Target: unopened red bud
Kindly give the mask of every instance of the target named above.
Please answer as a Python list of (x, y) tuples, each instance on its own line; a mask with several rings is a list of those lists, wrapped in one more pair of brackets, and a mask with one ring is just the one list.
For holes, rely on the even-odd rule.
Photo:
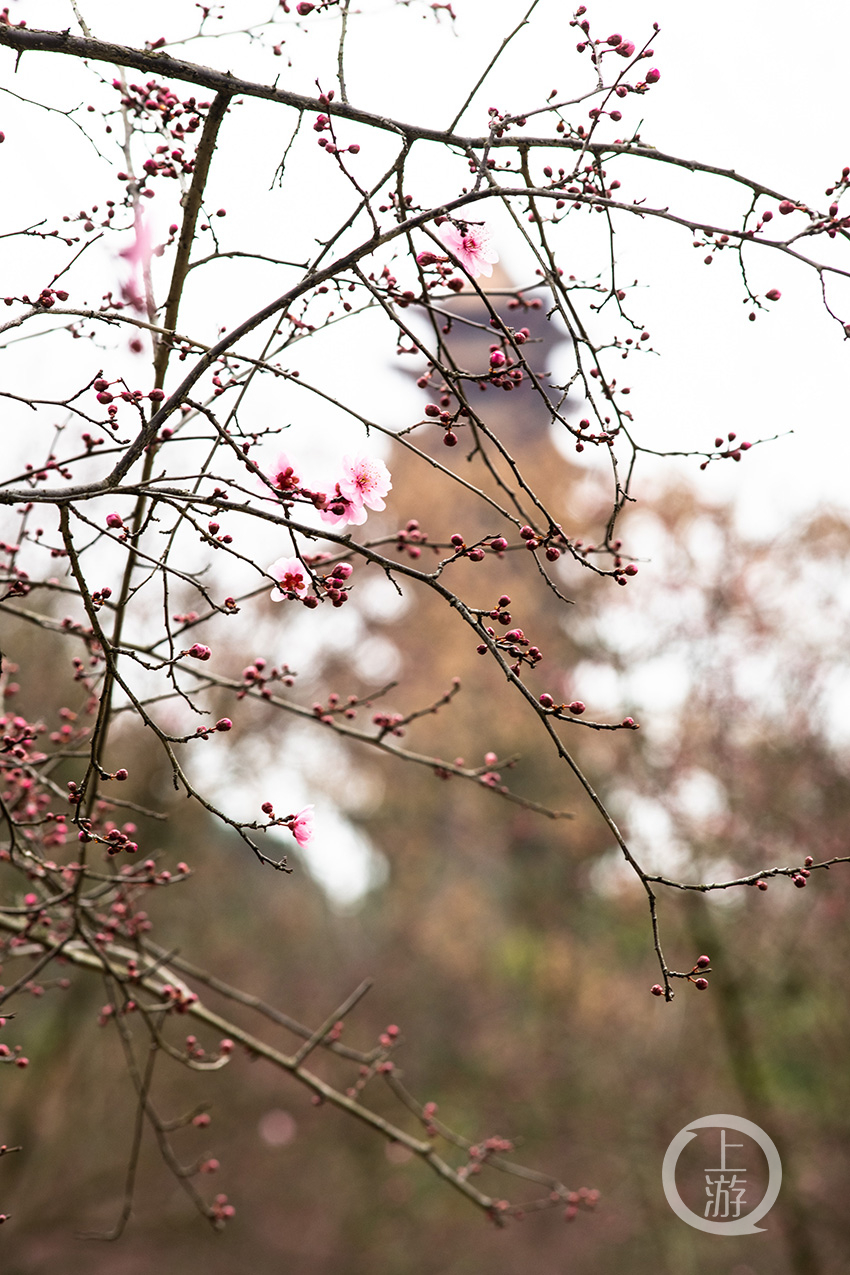
[(660, 78), (660, 72), (656, 68), (652, 68), (647, 73), (645, 78), (647, 83), (650, 84), (656, 83)]
[(535, 532), (531, 527), (526, 525), (520, 529), (520, 537), (525, 540), (535, 539)]
[(451, 430), (447, 430), (444, 434), (443, 438), (443, 442), (445, 446), (453, 447), (458, 443), (458, 435)]
[(463, 537), (460, 534), (456, 533), (451, 536), (451, 544), (455, 547), (462, 547), (464, 543)]
[(779, 213), (786, 216), (794, 211), (796, 206), (789, 200), (783, 200), (779, 205)]
[(760, 890), (764, 891), (768, 889), (768, 883), (763, 880), (758, 880), (755, 884)]
[(778, 289), (774, 288), (765, 293), (766, 298), (772, 301), (777, 301), (781, 298), (781, 293)]
[(263, 803), (261, 808), (264, 813), (268, 815), (273, 814), (273, 804), (270, 802)]
[(650, 989), (651, 993), (656, 996), (664, 996), (664, 990), (662, 986), (658, 984), (654, 984)]
[(544, 692), (539, 697), (540, 704), (545, 708), (550, 708), (554, 707), (554, 700), (551, 694)]
[(128, 777), (128, 772), (126, 768), (121, 768), (115, 772), (114, 778), (119, 781), (125, 781)]
[(497, 552), (501, 552), (508, 548), (508, 542), (502, 537), (496, 537), (491, 542), (491, 548)]
[(308, 0), (300, 0), (296, 7), (297, 13), (301, 16), (307, 16), (316, 6)]
[(484, 559), (485, 555), (484, 550), (480, 548), (473, 548), (467, 555), (470, 561), (478, 562)]
[(113, 512), (106, 516), (106, 525), (111, 528), (116, 529), (123, 527), (123, 521), (119, 514)]
[(507, 595), (502, 594), (499, 598), (497, 604), (500, 609), (502, 609), (510, 605), (512, 599)]
[(150, 391), (148, 398), (153, 402), (158, 402), (164, 400), (165, 394), (162, 389), (154, 389)]
[(708, 988), (709, 984), (707, 979), (701, 977), (695, 980), (694, 985), (697, 989), (701, 990), (705, 990)]
[(701, 968), (705, 968), (709, 966), (711, 962), (709, 955), (701, 955), (696, 963), (697, 967)]
[(804, 863), (807, 868), (811, 868), (814, 862), (813, 857), (809, 855), (810, 856), (806, 856)]
[(612, 47), (616, 47), (622, 43), (622, 34), (617, 33), (607, 37), (606, 43)]
[(580, 701), (574, 701), (569, 704), (569, 711), (575, 715), (579, 715), (585, 712), (586, 705)]
[(226, 732), (231, 730), (233, 724), (230, 718), (221, 718), (216, 724), (214, 730), (221, 732)]

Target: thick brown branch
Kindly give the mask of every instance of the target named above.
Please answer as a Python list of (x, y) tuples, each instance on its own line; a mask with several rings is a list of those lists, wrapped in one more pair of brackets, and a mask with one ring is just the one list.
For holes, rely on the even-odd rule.
[(242, 79), (231, 74), (173, 57), (164, 51), (139, 50), (110, 42), (74, 36), (68, 31), (59, 32), (0, 25), (0, 44), (19, 51), (45, 51), (128, 67), (162, 77), (173, 78), (229, 96), (247, 96), (271, 101), (303, 111), (325, 112), (373, 128), (403, 136), (409, 141), (422, 140), (477, 150), (493, 147), (556, 148), (602, 155), (626, 154), (699, 172), (720, 176), (763, 195), (780, 200), (786, 195), (733, 170), (669, 154), (654, 148), (630, 143), (594, 142), (562, 135), (550, 137), (463, 137), (450, 131), (409, 124), (354, 107), (343, 101), (323, 101), (268, 85)]

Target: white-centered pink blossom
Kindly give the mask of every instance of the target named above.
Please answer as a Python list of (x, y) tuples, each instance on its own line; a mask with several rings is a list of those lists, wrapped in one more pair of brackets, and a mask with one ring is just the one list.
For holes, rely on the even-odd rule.
[(385, 510), (384, 498), (392, 486), (390, 471), (382, 460), (360, 455), (353, 457), (347, 456), (343, 457), (343, 476), (339, 481), (340, 492), (355, 504), (359, 503), (377, 511)]
[(308, 573), (302, 563), (296, 558), (280, 558), (268, 568), (268, 573), (280, 583), (270, 592), (271, 600), (279, 602), (286, 600), (288, 595), (299, 597), (307, 591), (309, 579)]
[(487, 276), (492, 275), (492, 265), (499, 261), (499, 256), (492, 244), (490, 230), (482, 223), (470, 223), (446, 220), (438, 228), (438, 233), (451, 253), (474, 279), (483, 274)]
[(289, 826), (292, 833), (298, 845), (304, 847), (314, 836), (313, 820), (313, 805), (309, 805), (296, 814)]
[(362, 455), (343, 457), (342, 474), (335, 483), (333, 493), (328, 495), (325, 509), (321, 511), (322, 520), (331, 525), (361, 525), (366, 521), (368, 508), (378, 511), (385, 509), (384, 497), (392, 486), (390, 471), (382, 460)]

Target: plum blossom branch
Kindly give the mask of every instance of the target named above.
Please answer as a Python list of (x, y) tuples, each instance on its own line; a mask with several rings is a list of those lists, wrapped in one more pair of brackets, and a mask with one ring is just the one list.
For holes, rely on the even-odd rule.
[[(461, 1168), (455, 1168), (435, 1151), (431, 1137), (421, 1139), (303, 1067), (302, 1057), (307, 1057), (306, 1044), (312, 1049), (327, 1037), (329, 1018), (322, 1026), (322, 1035), (314, 1031), (294, 1054), (288, 1055), (208, 1008), (168, 966), (161, 966), (154, 975), (137, 972), (134, 952), (116, 943), (96, 948), (81, 940), (67, 942), (62, 954), (70, 964), (94, 973), (107, 974), (116, 986), (147, 991), (165, 1005), (179, 1002), (181, 1013), (216, 1031), (226, 1043), (228, 1056), (236, 1041), (252, 1056), (266, 1060), (312, 1091), (317, 1099), (337, 1107), (392, 1142), (400, 1143), (426, 1164), (429, 1168), (500, 1225), (510, 1206), (474, 1187)], [(142, 1107), (154, 1129), (163, 1157), (202, 1213), (216, 1221), (175, 1158), (165, 1135), (166, 1124), (155, 1113), (148, 1097), (149, 1088), (134, 1061), (132, 1036), (124, 1013), (110, 1014), (120, 1032)], [(486, 1157), (493, 1168), (548, 1186), (548, 1207), (563, 1206), (571, 1194), (568, 1188), (553, 1178), (527, 1170), (503, 1158)], [(0, 912), (0, 928), (17, 935), (22, 932), (22, 923)], [(343, 1005), (344, 1013), (353, 1007), (369, 987), (362, 984)], [(377, 1074), (394, 1078), (394, 1064), (386, 1062), (377, 1065)], [(474, 1144), (450, 1134), (452, 1143), (468, 1148)], [(37, 944), (42, 940), (36, 931), (29, 938)], [(419, 1108), (430, 1124), (426, 1103)], [(338, 1010), (335, 1022), (339, 1022), (342, 1013)]]

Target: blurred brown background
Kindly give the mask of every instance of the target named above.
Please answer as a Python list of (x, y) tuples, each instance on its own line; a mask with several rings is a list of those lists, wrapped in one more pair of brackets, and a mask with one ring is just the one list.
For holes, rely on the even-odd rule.
[[(96, 1025), (104, 993), (94, 979), (74, 973), (70, 989), (18, 1000), (13, 1034), (31, 1059), (29, 1071), (0, 1073), (0, 1137), (25, 1149), (0, 1162), (0, 1207), (12, 1216), (0, 1233), (3, 1275), (53, 1271), (124, 1275), (153, 1271), (387, 1275), (519, 1275), (531, 1269), (580, 1275), (835, 1275), (850, 1268), (847, 997), (849, 868), (814, 874), (804, 891), (784, 879), (719, 898), (661, 890), (662, 933), (669, 965), (687, 970), (702, 951), (713, 958), (708, 992), (681, 983), (670, 1006), (648, 994), (657, 977), (645, 897), (637, 881), (619, 869), (606, 830), (527, 712), (440, 604), (412, 596), (399, 617), (368, 622), (402, 657), (397, 686), (380, 707), (405, 712), (432, 702), (459, 675), (464, 688), (450, 706), (410, 728), (405, 745), (477, 766), (488, 751), (522, 758), (501, 776), (516, 791), (577, 817), (554, 823), (474, 786), (358, 750), (351, 763), (377, 797), (369, 804), (327, 774), (327, 790), (387, 860), (388, 878), (351, 910), (333, 908), (302, 865), (290, 879), (268, 873), (185, 800), (172, 801), (170, 822), (143, 830), (168, 864), (189, 860), (194, 880), (151, 900), (156, 940), (314, 1026), (366, 976), (376, 985), (350, 1018), (344, 1040), (365, 1049), (393, 1021), (405, 1040), (395, 1057), (409, 1088), (465, 1136), (514, 1138), (519, 1162), (602, 1192), (598, 1210), (565, 1225), (559, 1209), (496, 1229), (435, 1175), (267, 1066), (238, 1053), (224, 1071), (199, 1077), (162, 1060), (153, 1095), (163, 1117), (210, 1101), (212, 1125), (177, 1133), (174, 1145), (187, 1162), (208, 1151), (221, 1161), (219, 1173), (199, 1182), (209, 1196), (224, 1190), (238, 1212), (222, 1235), (210, 1234), (145, 1138), (133, 1217), (117, 1245), (76, 1238), (76, 1233), (111, 1227), (120, 1208), (135, 1103), (114, 1029)], [(453, 567), (458, 579), (474, 572), (481, 606), (509, 592), (513, 617), (545, 654), (529, 685), (588, 702), (588, 717), (641, 719), (641, 733), (564, 730), (585, 771), (630, 835), (634, 793), (663, 820), (640, 844), (683, 880), (710, 879), (847, 852), (848, 755), (834, 708), (847, 662), (849, 527), (827, 514), (772, 544), (744, 543), (728, 510), (704, 506), (690, 487), (659, 490), (623, 522), (659, 547), (626, 590), (572, 567), (561, 578), (575, 606), (565, 609), (539, 584), (524, 553)], [(784, 1187), (761, 1235), (732, 1238), (698, 1234), (672, 1214), (661, 1189), (661, 1161), (671, 1137), (691, 1119), (714, 1112), (734, 1112), (760, 1123), (782, 1149)], [(546, 418), (525, 390), (489, 396), (486, 416), (573, 536), (604, 515), (604, 486), (554, 452)], [(394, 453), (392, 499), (380, 525), (390, 532), (414, 516), (432, 540), (499, 532), (470, 500)], [(9, 626), (8, 653), (21, 663), (20, 709), (45, 714), (67, 691), (45, 657), (35, 678), (21, 656), (46, 636)], [(228, 739), (238, 769), (240, 738), (278, 748), (287, 721), (261, 705), (223, 701), (237, 726)], [(134, 797), (151, 805), (164, 802), (161, 758), (141, 736), (135, 743)], [(301, 698), (368, 692), (345, 659), (329, 656)], [(579, 677), (590, 665), (608, 667), (625, 697), (614, 713), (597, 709)], [(521, 1181), (484, 1174), (483, 1189), (521, 1200)], [(664, 681), (684, 664), (690, 675), (685, 696), (671, 702)], [(480, 359), (487, 337), (453, 347), (461, 362)], [(404, 1115), (373, 1081), (377, 1109), (404, 1122)], [(209, 996), (210, 1004), (255, 1031), (254, 1018)], [(351, 1083), (339, 1060), (321, 1059), (319, 1073)], [(692, 799), (700, 775), (714, 784), (712, 802)], [(231, 647), (233, 671), (263, 651)], [(420, 445), (446, 461), (437, 431)], [(268, 1038), (290, 1049), (294, 1040), (273, 1028)], [(539, 314), (521, 316), (541, 336)]]

